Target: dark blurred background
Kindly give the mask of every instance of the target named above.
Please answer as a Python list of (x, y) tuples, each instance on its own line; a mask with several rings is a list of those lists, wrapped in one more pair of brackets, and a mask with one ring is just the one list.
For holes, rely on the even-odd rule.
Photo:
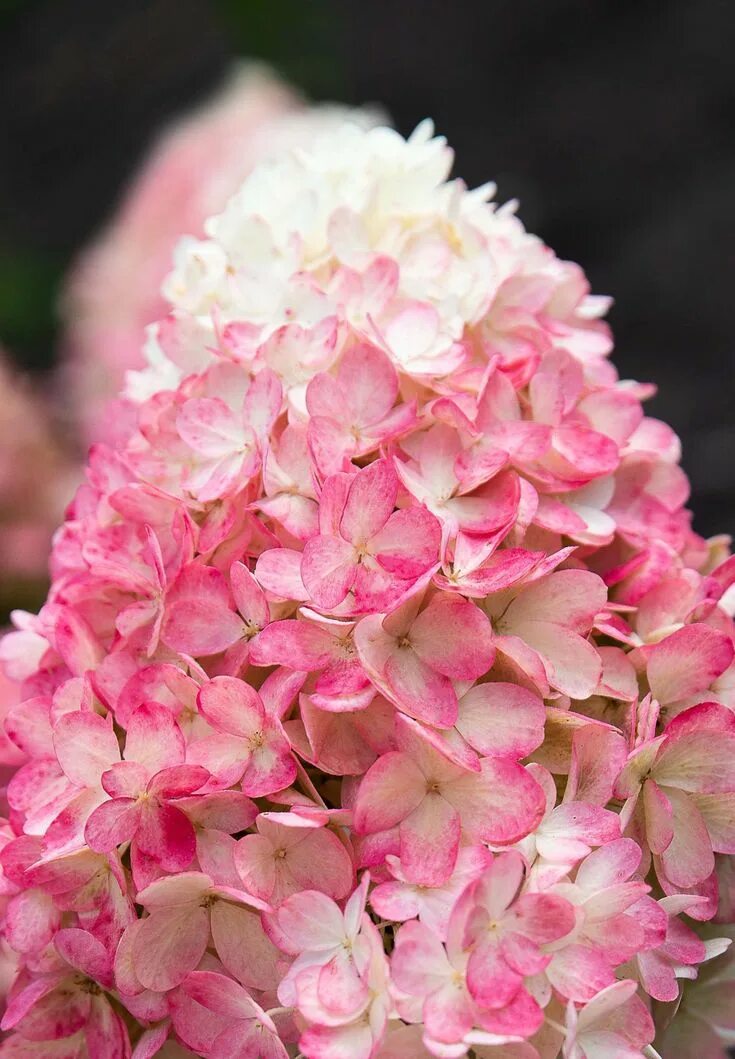
[(661, 391), (650, 409), (681, 433), (699, 532), (735, 529), (734, 331), (735, 161), (735, 81), (732, 40), (735, 15), (729, 0), (316, 0), (103, 0), (0, 0), (0, 337), (26, 369), (43, 372), (54, 362), (56, 289), (69, 260), (102, 222), (159, 125), (217, 86), (235, 56), (262, 57), (314, 98), (382, 103), (404, 134), (428, 114), (456, 149), (456, 171), (473, 184), (495, 178), (501, 199), (518, 196), (524, 221), (560, 253), (585, 265), (595, 292), (613, 294), (618, 367), (624, 376), (656, 380)]

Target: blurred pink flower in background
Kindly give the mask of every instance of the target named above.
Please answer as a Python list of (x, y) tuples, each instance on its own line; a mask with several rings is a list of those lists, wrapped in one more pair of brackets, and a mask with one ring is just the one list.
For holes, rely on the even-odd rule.
[(30, 381), (17, 374), (5, 353), (0, 348), (0, 551), (4, 581), (1, 594), (4, 601), (17, 591), (22, 594), (38, 580), (45, 586), (52, 534), (62, 518), (65, 505), (71, 497), (76, 482), (54, 431), (50, 407), (41, 394), (34, 391)]
[[(159, 289), (170, 268), (174, 248), (182, 234), (202, 237), (205, 219), (219, 212), (255, 165), (289, 147), (306, 145), (325, 132), (339, 126), (348, 114), (347, 108), (328, 104), (312, 106), (267, 68), (248, 63), (233, 70), (219, 93), (166, 129), (155, 143), (128, 185), (116, 214), (96, 240), (81, 255), (73, 267), (61, 303), (66, 332), (62, 341), (62, 388), (69, 403), (68, 414), (84, 445), (97, 440), (111, 440), (127, 421), (121, 402), (116, 402), (117, 416), (107, 403), (120, 394), (126, 370), (142, 368), (145, 327), (164, 316), (169, 308)], [(350, 120), (370, 126), (376, 120), (375, 111), (349, 111)]]

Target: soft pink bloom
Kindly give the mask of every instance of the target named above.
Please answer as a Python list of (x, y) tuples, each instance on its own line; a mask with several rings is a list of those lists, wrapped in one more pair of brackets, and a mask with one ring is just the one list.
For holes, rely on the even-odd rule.
[(567, 1035), (563, 1051), (564, 1059), (641, 1059), (644, 1047), (652, 1041), (654, 1034), (653, 1022), (645, 1007), (635, 993), (635, 982), (624, 980), (610, 985), (578, 1010), (570, 1003), (567, 1012)]
[(183, 733), (167, 708), (153, 702), (140, 706), (132, 715), (128, 723), (124, 760), (103, 774), (101, 783), (111, 798), (96, 808), (85, 825), (85, 838), (90, 847), (99, 852), (107, 852), (132, 839), (141, 851), (170, 872), (187, 870), (195, 854), (195, 831), (189, 819), (176, 805), (176, 800), (201, 788), (209, 778), (207, 770), (195, 765), (186, 765)]
[(352, 459), (374, 451), (390, 439), (407, 431), (414, 426), (416, 402), (410, 402), (394, 407), (398, 394), (399, 381), (397, 371), (387, 356), (375, 347), (364, 344), (349, 350), (342, 359), (335, 377), (323, 372), (313, 377), (307, 389), (306, 402), (310, 417), (308, 432), (309, 447), (320, 473), (326, 475), (350, 469)]
[(336, 899), (345, 897), (351, 888), (353, 880), (353, 869), (349, 854), (336, 834), (315, 821), (288, 813), (261, 814), (256, 822), (257, 834), (247, 835), (239, 841), (234, 855), (236, 868), (246, 890), (275, 906), (294, 893), (304, 890), (318, 890)]
[[(465, 941), (473, 946), (467, 968), (468, 988), (475, 1001), (483, 1007), (502, 1008), (515, 1001), (523, 985), (524, 977), (538, 974), (547, 968), (552, 958), (541, 947), (569, 935), (575, 927), (575, 913), (571, 904), (559, 895), (529, 893), (517, 896), (524, 874), (523, 860), (517, 852), (510, 851), (497, 855), (473, 888), (473, 907), (465, 928)], [(525, 1002), (531, 1004), (530, 995)]]
[[(134, 280), (149, 277), (121, 230), (103, 293), (119, 303), (87, 330), (132, 370), (106, 445), (97, 445), (52, 548), (50, 596), (37, 614), (18, 611), (0, 645), (0, 661), (10, 685), (0, 716), (0, 761), (7, 770), (0, 833), (0, 990), (8, 994), (2, 1055), (56, 1059), (288, 1059), (643, 1059), (654, 1054), (720, 1059), (731, 1027), (732, 969), (726, 958), (735, 901), (735, 565), (724, 536), (706, 542), (692, 531), (676, 436), (642, 411), (652, 387), (616, 377), (603, 299), (592, 296), (583, 273), (525, 231), (513, 208), (490, 205), (492, 190), (448, 180), (452, 153), (426, 122), (409, 138), (357, 122), (278, 155), (241, 185), (207, 222), (196, 212), (164, 282), (165, 312), (129, 360), (122, 338), (141, 329)], [(244, 166), (242, 115), (236, 105), (219, 128)], [(204, 194), (215, 145), (186, 170)], [(178, 198), (177, 168), (150, 193)]]
[(509, 666), (544, 689), (545, 683), (574, 698), (586, 699), (596, 687), (601, 675), (600, 655), (586, 637), (595, 618), (606, 602), (605, 587), (598, 577), (586, 571), (568, 570), (556, 572), (525, 587), (509, 601), (500, 597), (496, 600), (491, 596), (487, 605), (493, 624), (497, 649), (505, 655)]
[[(183, 872), (175, 875), (163, 877), (139, 892), (138, 901), (148, 912), (147, 917), (131, 923), (121, 941), (117, 956), (118, 961), (129, 960), (131, 971), (127, 969), (119, 987), (122, 992), (140, 992), (143, 988), (163, 992), (181, 983), (189, 972), (197, 967), (211, 939), (223, 964), (242, 981), (261, 989), (273, 985), (275, 954), (263, 933), (258, 915), (253, 911), (268, 908), (266, 903), (239, 889), (215, 885), (210, 877), (200, 872)], [(138, 983), (137, 990), (125, 987), (125, 980)], [(256, 960), (247, 957), (250, 948), (258, 953)]]
[(436, 594), (426, 602), (420, 593), (415, 594), (387, 615), (377, 614), (363, 618), (357, 626), (355, 640), (361, 662), (375, 685), (406, 714), (441, 728), (448, 728), (456, 722), (459, 706), (454, 681), (478, 679), (490, 669), (495, 653), (490, 622), (478, 606), (453, 594)]
[(511, 843), (522, 838), (535, 828), (543, 811), (542, 791), (526, 769), (511, 756), (483, 757), (476, 771), (467, 770), (437, 750), (416, 730), (404, 722), (397, 726), (398, 750), (383, 755), (367, 772), (360, 785), (355, 806), (355, 827), (358, 833), (369, 834), (398, 827), (401, 866), (411, 882), (432, 886), (441, 885), (449, 879), (456, 863), (461, 837), (470, 842)]
[(184, 991), (199, 1004), (227, 1019), (228, 1025), (214, 1040), (208, 1054), (213, 1059), (227, 1055), (235, 1059), (286, 1059), (288, 1053), (278, 1037), (277, 1028), (273, 1021), (241, 985), (226, 976), (209, 971), (194, 971), (187, 976), (183, 984)]
[(735, 714), (713, 702), (693, 707), (678, 715), (667, 728), (666, 733), (645, 743), (632, 754), (616, 785), (616, 794), (627, 799), (627, 815), (633, 813), (661, 874), (674, 887), (688, 888), (704, 881), (714, 870), (714, 852), (735, 853)]
[(190, 759), (208, 769), (224, 788), (239, 780), (244, 793), (253, 796), (271, 794), (288, 786), (296, 776), (296, 767), (290, 747), (277, 714), (268, 710), (260, 695), (242, 681), (222, 675), (204, 685), (199, 692), (198, 705), (203, 716), (215, 730), (213, 735), (195, 741), (191, 746)]
[(331, 611), (344, 601), (349, 592), (353, 594), (355, 611), (385, 609), (396, 596), (409, 587), (437, 561), (440, 539), (440, 527), (436, 519), (422, 507), (411, 507), (398, 511), (394, 510), (398, 496), (399, 482), (392, 465), (386, 460), (377, 460), (351, 478), (341, 474), (328, 477), (324, 484), (321, 497), (319, 534), (309, 539), (304, 548), (301, 570), (302, 580), (315, 605)]

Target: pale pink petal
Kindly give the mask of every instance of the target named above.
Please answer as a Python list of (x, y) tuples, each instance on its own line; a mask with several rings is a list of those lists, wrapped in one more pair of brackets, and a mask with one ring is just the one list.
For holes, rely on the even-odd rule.
[(263, 1011), (242, 986), (224, 975), (208, 971), (193, 971), (187, 976), (182, 985), (184, 992), (205, 1007), (219, 1014), (236, 1019), (246, 1019), (257, 1018)]
[(481, 763), (481, 773), (467, 773), (452, 782), (442, 785), (442, 794), (459, 812), (464, 832), (470, 841), (482, 841), (505, 844), (515, 842), (529, 834), (541, 820), (546, 805), (541, 787), (524, 767), (510, 760), (501, 758), (484, 758)]
[(137, 977), (146, 988), (161, 992), (166, 991), (180, 984), (189, 972), (197, 966), (207, 946), (209, 939), (209, 912), (205, 907), (189, 903), (182, 906), (158, 910), (142, 921), (133, 941), (133, 960)]
[(100, 783), (101, 774), (120, 760), (119, 746), (110, 721), (92, 712), (69, 713), (59, 719), (54, 728), (54, 746), (59, 763), (69, 779), (80, 787), (95, 786)]
[(596, 615), (603, 607), (607, 599), (607, 592), (604, 582), (595, 574), (582, 570), (565, 570), (556, 572), (524, 589), (511, 603), (506, 614), (508, 624), (515, 626), (526, 621), (545, 622), (562, 625), (583, 635), (588, 631)]
[(259, 556), (255, 569), (255, 577), (265, 590), (282, 599), (292, 599), (298, 601), (305, 601), (309, 599), (309, 593), (304, 586), (301, 576), (302, 553), (289, 548), (270, 548)]
[(434, 598), (426, 609), (418, 615), (410, 629), (410, 642), (418, 656), (435, 670), (453, 679), (475, 679), (485, 674), (491, 667), (495, 653), (489, 619), (476, 605), (453, 595), (442, 595)]
[(401, 866), (407, 878), (416, 883), (427, 886), (438, 886), (445, 882), (451, 874), (456, 862), (461, 830), (460, 814), (440, 794), (429, 792), (412, 812), (400, 822), (400, 852)]
[(151, 775), (167, 767), (182, 764), (185, 757), (185, 745), (182, 731), (170, 710), (154, 701), (140, 705), (133, 713), (128, 723), (125, 747), (125, 758), (145, 767)]
[(301, 578), (310, 596), (319, 607), (332, 609), (340, 604), (345, 598), (354, 582), (357, 568), (355, 550), (351, 544), (341, 538), (328, 536), (319, 536), (310, 539), (305, 546), (301, 563)]
[(277, 920), (279, 928), (292, 947), (291, 951), (295, 953), (303, 951), (328, 951), (333, 947), (341, 944), (345, 934), (345, 923), (339, 908), (333, 900), (318, 891), (304, 891), (287, 899), (277, 912)]
[(394, 508), (398, 491), (398, 480), (392, 464), (387, 458), (375, 461), (364, 469), (359, 471), (351, 482), (340, 524), (340, 533), (343, 538), (356, 546), (364, 545), (383, 528)]
[(546, 714), (543, 701), (540, 697), (515, 684), (503, 683), (477, 684), (460, 699), (457, 728), (474, 749), (483, 754), (518, 758), (524, 757), (541, 744), (543, 739)]
[(457, 697), (449, 678), (439, 673), (421, 659), (408, 647), (397, 647), (385, 663), (385, 676), (395, 699), (408, 714), (438, 727), (449, 727), (457, 720)]
[(602, 664), (598, 651), (589, 641), (561, 625), (538, 621), (527, 621), (522, 627), (521, 635), (526, 641), (542, 658), (546, 664), (549, 683), (572, 698), (583, 700), (589, 697), (597, 687), (602, 673)]
[(564, 998), (578, 1002), (589, 1001), (603, 989), (612, 984), (615, 978), (613, 970), (603, 953), (583, 945), (571, 944), (556, 952), (545, 972), (552, 985)]
[(263, 704), (257, 692), (244, 681), (228, 676), (219, 676), (211, 680), (200, 689), (198, 697), (199, 709), (212, 726), (221, 732), (246, 739), (250, 737), (262, 727), (264, 716)]
[(280, 977), (278, 970), (282, 956), (263, 931), (260, 915), (240, 905), (227, 901), (217, 900), (211, 909), (211, 927), (214, 944), (220, 959), (229, 972), (247, 987), (260, 990), (272, 990), (276, 988)]
[(250, 626), (262, 629), (267, 625), (270, 617), (268, 604), (262, 589), (252, 574), (242, 562), (235, 562), (230, 569), (230, 581), (235, 603), (239, 612)]
[(426, 778), (409, 757), (401, 753), (393, 752), (382, 755), (369, 769), (361, 782), (355, 806), (354, 826), (358, 832), (367, 834), (388, 829), (396, 825), (418, 807), (426, 794)]
[(661, 856), (661, 863), (667, 877), (675, 886), (689, 888), (701, 882), (709, 876), (714, 869), (715, 864), (711, 841), (704, 821), (694, 801), (682, 792), (668, 787), (665, 792), (671, 804), (673, 812), (673, 839)]
[(681, 628), (649, 649), (647, 655), (647, 675), (652, 694), (660, 703), (668, 703), (687, 698), (707, 688), (727, 669), (733, 658), (733, 646), (730, 638), (703, 624), (695, 624)]
[(326, 629), (310, 621), (285, 620), (273, 622), (265, 628), (251, 648), (251, 661), (257, 665), (287, 665), (292, 668), (309, 671), (323, 668), (333, 660), (337, 643), (335, 636)]
[(141, 810), (140, 804), (133, 798), (115, 798), (109, 801), (104, 802), (96, 808), (87, 821), (84, 832), (85, 839), (91, 849), (100, 852), (108, 852), (132, 838), (138, 829)]
[(411, 507), (393, 513), (382, 528), (370, 539), (370, 551), (385, 570), (405, 579), (417, 578), (437, 561), (441, 539), (441, 528), (437, 519), (424, 507)]

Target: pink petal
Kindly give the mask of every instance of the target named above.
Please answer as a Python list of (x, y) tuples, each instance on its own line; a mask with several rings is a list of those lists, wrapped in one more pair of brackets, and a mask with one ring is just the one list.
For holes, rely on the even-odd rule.
[(420, 805), (426, 793), (426, 778), (416, 765), (404, 753), (392, 752), (383, 755), (369, 769), (361, 782), (354, 809), (354, 825), (357, 833), (368, 834), (389, 829), (404, 819)]
[(571, 944), (556, 952), (545, 973), (552, 985), (564, 998), (578, 1002), (584, 1002), (589, 1000), (615, 980), (613, 970), (602, 953), (582, 945)]
[(556, 572), (524, 589), (511, 603), (506, 613), (507, 624), (514, 627), (526, 621), (545, 622), (561, 625), (580, 634), (586, 634), (598, 612), (604, 607), (607, 599), (607, 592), (604, 582), (595, 574), (582, 570), (565, 570)]
[(182, 764), (185, 757), (185, 743), (180, 727), (169, 709), (155, 702), (147, 702), (138, 707), (132, 715), (128, 723), (125, 747), (125, 759), (143, 766), (152, 775), (167, 767)]
[(484, 758), (481, 763), (481, 773), (468, 773), (442, 787), (443, 796), (459, 811), (464, 832), (470, 841), (482, 841), (505, 844), (515, 842), (529, 834), (541, 820), (545, 809), (545, 800), (542, 789), (523, 766), (503, 758)]
[[(366, 425), (378, 422), (391, 410), (398, 393), (398, 379), (395, 367), (384, 353), (374, 346), (364, 343), (354, 347), (343, 355), (339, 365), (338, 378), (342, 388), (349, 398), (351, 412), (356, 418), (356, 425)], [(334, 405), (330, 412), (334, 415)]]
[[(575, 929), (577, 921), (574, 907), (562, 897), (548, 893), (528, 893), (520, 896), (509, 916), (509, 926), (515, 931), (532, 940), (539, 945), (549, 943), (565, 937)], [(526, 974), (535, 972), (525, 971)]]
[(357, 569), (355, 551), (352, 545), (338, 537), (320, 536), (309, 539), (305, 546), (301, 563), (301, 578), (310, 596), (318, 606), (328, 610), (336, 607), (344, 600), (353, 584)]
[(345, 898), (352, 888), (354, 872), (351, 859), (345, 846), (333, 832), (325, 829), (319, 829), (307, 834), (303, 841), (289, 850), (287, 855), (288, 867), (295, 881), (302, 890), (318, 889), (337, 900)]
[(253, 575), (243, 563), (235, 562), (230, 569), (230, 581), (235, 603), (239, 612), (249, 625), (261, 629), (268, 624), (270, 617), (269, 609), (265, 594)]
[(162, 770), (154, 776), (148, 785), (148, 793), (163, 799), (170, 798), (179, 798), (193, 793), (201, 788), (209, 778), (207, 770), (197, 765), (176, 765)]
[(520, 497), (520, 486), (518, 476), (514, 472), (501, 471), (498, 475), (469, 495), (452, 498), (445, 503), (444, 508), (454, 519), (459, 527), (467, 533), (484, 535), (494, 533), (513, 522), (517, 514)]
[(270, 725), (263, 727), (259, 737), (264, 741), (253, 750), (241, 780), (241, 786), (244, 793), (251, 797), (259, 797), (281, 791), (290, 785), (296, 777), (296, 766), (289, 743), (280, 726)]
[(333, 660), (338, 643), (334, 635), (326, 629), (308, 621), (296, 621), (291, 619), (271, 623), (262, 632), (251, 648), (251, 660), (256, 665), (287, 665), (292, 668), (309, 671), (323, 668)]
[(149, 909), (167, 909), (171, 907), (179, 907), (193, 903), (201, 903), (211, 888), (212, 882), (210, 878), (202, 872), (192, 871), (173, 876), (159, 878), (144, 889), (138, 891), (137, 898), (138, 903)]
[(357, 473), (350, 486), (340, 524), (340, 533), (343, 538), (356, 546), (364, 545), (383, 528), (395, 506), (398, 490), (398, 480), (392, 464), (388, 459), (379, 459)]
[(176, 804), (184, 811), (198, 828), (213, 829), (231, 834), (248, 829), (255, 820), (258, 812), (257, 805), (241, 792), (234, 791), (221, 791), (182, 799)]
[(214, 944), (220, 959), (228, 971), (247, 987), (260, 990), (275, 990), (280, 978), (279, 966), (282, 956), (263, 931), (260, 915), (230, 901), (217, 900), (211, 909), (211, 927)]
[(51, 942), (61, 922), (61, 916), (51, 896), (36, 889), (22, 891), (15, 895), (8, 904), (5, 912), (4, 933), (8, 943), (18, 953), (39, 953)]
[(99, 805), (90, 816), (86, 824), (84, 832), (85, 839), (90, 848), (98, 852), (108, 852), (135, 836), (139, 824), (141, 808), (139, 803), (133, 798), (115, 798)]
[(277, 374), (269, 368), (262, 368), (249, 385), (243, 404), (243, 422), (251, 427), (261, 444), (266, 442), (271, 428), (280, 413), (283, 399), (283, 391), (281, 382)]
[(385, 667), (385, 676), (395, 699), (408, 714), (438, 727), (449, 727), (455, 723), (457, 715), (457, 697), (449, 678), (437, 672), (409, 648), (398, 647), (387, 660)]
[(259, 583), (274, 596), (283, 599), (305, 601), (309, 599), (309, 592), (305, 589), (301, 576), (302, 553), (289, 548), (271, 548), (261, 554), (256, 562), (255, 575)]
[(289, 943), (291, 952), (296, 953), (303, 951), (328, 951), (335, 946), (341, 944), (346, 932), (343, 916), (335, 902), (324, 894), (317, 891), (303, 891), (287, 899), (278, 910), (277, 917), (278, 927)]
[(93, 935), (85, 930), (73, 928), (59, 930), (55, 939), (55, 946), (60, 954), (67, 962), (85, 975), (108, 987), (112, 984), (112, 968), (111, 957), (103, 944)]
[(542, 698), (517, 685), (506, 683), (487, 683), (474, 686), (460, 699), (457, 729), (478, 753), (519, 758), (527, 755), (543, 742), (546, 713)]
[(437, 519), (423, 507), (412, 507), (392, 513), (382, 528), (370, 539), (370, 551), (385, 570), (405, 579), (417, 578), (437, 562), (441, 537), (441, 528)]
[(182, 570), (168, 594), (165, 619), (162, 631), (162, 638), (165, 644), (173, 649), (197, 657), (218, 653), (237, 641), (243, 635), (243, 624), (241, 618), (232, 608), (229, 590), (222, 574), (216, 568), (203, 566), (199, 563), (191, 563)]
[(144, 804), (136, 837), (136, 841), (141, 850), (156, 861), (168, 872), (183, 872), (190, 866), (196, 851), (196, 845), (194, 829), (188, 818), (173, 805), (152, 800)]
[(733, 646), (729, 637), (703, 624), (695, 624), (683, 627), (650, 648), (647, 653), (647, 674), (652, 694), (660, 703), (668, 703), (687, 698), (704, 690), (727, 669), (733, 658)]
[(182, 906), (156, 911), (146, 919), (142, 920), (134, 938), (133, 947), (133, 960), (137, 977), (146, 988), (160, 992), (164, 992), (180, 984), (189, 972), (197, 966), (205, 951), (209, 940), (209, 911), (200, 905), (187, 904)]
[(212, 726), (219, 731), (245, 739), (253, 736), (262, 727), (264, 716), (263, 704), (257, 692), (244, 681), (228, 676), (218, 676), (201, 687), (198, 697), (199, 709)]
[(391, 963), (394, 981), (398, 988), (405, 993), (422, 996), (431, 994), (452, 978), (453, 970), (440, 939), (429, 928), (417, 922), (410, 922), (401, 927), (398, 932)]
[(251, 834), (244, 837), (237, 843), (234, 854), (235, 866), (244, 886), (247, 891), (264, 900), (270, 900), (276, 883), (276, 866), (275, 851), (271, 842), (260, 834)]
[(417, 616), (410, 629), (410, 642), (419, 657), (434, 670), (453, 679), (475, 679), (485, 674), (491, 667), (495, 653), (489, 619), (476, 605), (451, 594), (444, 594), (434, 598), (426, 609)]
[(263, 1012), (243, 987), (224, 975), (209, 971), (192, 971), (182, 983), (183, 991), (198, 1003), (211, 1010), (232, 1019), (249, 1019), (256, 1018)]
[(661, 856), (661, 863), (668, 879), (677, 887), (691, 888), (705, 879), (714, 871), (714, 858), (711, 842), (703, 819), (693, 800), (684, 793), (669, 787), (665, 792), (672, 806), (673, 812), (673, 839)]
[(467, 985), (475, 1001), (482, 1006), (493, 1009), (505, 1007), (513, 998), (518, 991), (523, 981), (522, 977), (509, 966), (502, 955), (499, 947), (491, 938), (486, 941), (482, 941), (472, 950), (467, 967)]
[(56, 754), (62, 769), (71, 781), (81, 787), (96, 786), (100, 783), (101, 774), (120, 760), (119, 746), (110, 721), (92, 712), (69, 713), (60, 718), (55, 725), (53, 737)]
[(538, 621), (527, 621), (523, 626), (520, 634), (526, 641), (545, 661), (549, 683), (563, 693), (580, 700), (588, 698), (596, 689), (602, 673), (602, 664), (598, 651), (589, 641), (561, 625)]
[(661, 854), (670, 844), (673, 837), (673, 812), (670, 800), (666, 796), (656, 782), (650, 779), (643, 784), (643, 803), (646, 825), (646, 838), (653, 854)]
[(115, 764), (102, 775), (102, 787), (112, 798), (137, 797), (140, 792), (145, 790), (149, 777), (149, 770), (136, 762), (132, 761), (123, 761)]
[(218, 787), (229, 787), (240, 779), (249, 761), (251, 752), (248, 743), (244, 740), (225, 733), (216, 732), (190, 744), (187, 752), (190, 761), (207, 770), (216, 780)]
[(461, 828), (460, 816), (453, 806), (439, 794), (428, 792), (418, 805), (400, 824), (400, 850), (401, 866), (407, 878), (420, 885), (437, 886), (445, 882), (450, 876), (455, 866), (459, 844)]

